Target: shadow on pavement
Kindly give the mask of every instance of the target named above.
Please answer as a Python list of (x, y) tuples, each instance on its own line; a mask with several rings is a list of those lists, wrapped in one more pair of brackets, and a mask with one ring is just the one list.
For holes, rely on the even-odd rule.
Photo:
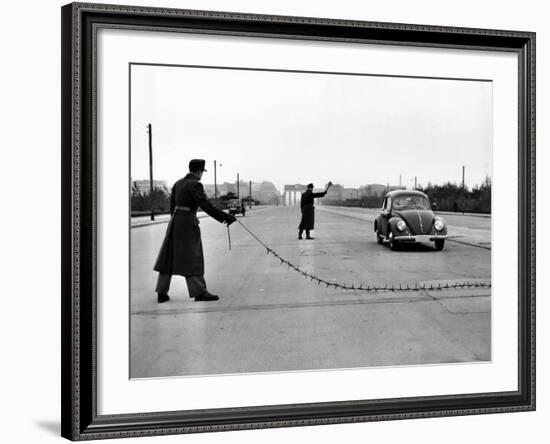
[(60, 436), (61, 432), (61, 426), (59, 422), (57, 421), (38, 421), (37, 420), (36, 425), (46, 431), (57, 436)]

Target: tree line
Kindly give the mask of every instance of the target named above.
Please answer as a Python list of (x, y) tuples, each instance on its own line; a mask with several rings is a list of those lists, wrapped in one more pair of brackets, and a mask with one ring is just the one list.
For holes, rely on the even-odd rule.
[[(155, 214), (168, 214), (170, 211), (170, 193), (160, 188), (155, 188), (152, 193), (148, 192), (142, 192), (134, 191), (131, 196), (131, 215), (134, 216), (149, 214), (151, 213), (151, 207)], [(211, 202), (217, 207), (221, 209), (227, 209), (229, 200), (239, 198), (234, 192), (230, 192), (215, 199), (210, 199)], [(260, 202), (251, 198), (252, 204), (258, 205)], [(240, 199), (247, 204), (250, 203), (248, 198)]]
[(170, 212), (170, 196), (163, 189), (155, 188), (152, 193), (150, 192), (133, 192), (131, 196), (131, 213), (133, 216), (143, 214), (149, 214), (152, 208), (155, 214), (165, 214)]
[(470, 189), (449, 182), (442, 185), (433, 185), (429, 183), (425, 188), (419, 187), (418, 189), (428, 195), (431, 202), (436, 204), (436, 209), (443, 211), (468, 212), (471, 213), (491, 213), (491, 179), (488, 176), (481, 185), (477, 185)]
[[(419, 185), (416, 189), (425, 193), (429, 198), (431, 203), (435, 205), (435, 209), (441, 211), (479, 213), (491, 214), (491, 179), (487, 176), (482, 184), (475, 186), (471, 189), (462, 186), (455, 183), (448, 182), (441, 185), (437, 185), (429, 183), (424, 187)], [(329, 200), (323, 199), (323, 204), (327, 205), (348, 206), (356, 206), (368, 208), (381, 208), (385, 194), (385, 192), (361, 197), (357, 199)]]

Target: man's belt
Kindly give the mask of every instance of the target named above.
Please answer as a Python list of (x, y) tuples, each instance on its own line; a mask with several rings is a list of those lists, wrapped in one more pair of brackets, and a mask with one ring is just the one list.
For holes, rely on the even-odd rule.
[(175, 208), (176, 211), (180, 211), (189, 212), (195, 214), (196, 212), (197, 211), (193, 211), (190, 207), (184, 206), (180, 206), (176, 205)]

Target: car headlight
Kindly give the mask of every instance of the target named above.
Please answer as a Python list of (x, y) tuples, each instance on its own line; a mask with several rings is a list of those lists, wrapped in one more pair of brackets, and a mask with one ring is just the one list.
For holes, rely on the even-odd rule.
[(397, 229), (400, 231), (404, 231), (406, 228), (406, 224), (403, 220), (399, 220), (397, 223)]
[(445, 225), (445, 223), (440, 219), (436, 219), (434, 223), (434, 226), (437, 231), (441, 231), (444, 229)]

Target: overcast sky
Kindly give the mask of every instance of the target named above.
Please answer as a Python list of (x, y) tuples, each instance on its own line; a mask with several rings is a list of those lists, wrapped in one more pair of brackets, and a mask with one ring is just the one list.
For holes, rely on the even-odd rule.
[(214, 183), (213, 160), (222, 165), (217, 171), (217, 183), (235, 181), (237, 173), (246, 181), (272, 181), (281, 192), (284, 184), (313, 183), (320, 188), (330, 180), (350, 188), (372, 183), (398, 185), (401, 174), (403, 185), (412, 186), (416, 175), (420, 184), (462, 181), (462, 165), (466, 165), (466, 186), (473, 187), (492, 174), (492, 83), (483, 81), (427, 79), (348, 75), (298, 73), (133, 65), (132, 70), (131, 97), (131, 175), (134, 180), (149, 178), (147, 123), (153, 126), (154, 178), (167, 181), (169, 185), (187, 173), (188, 161), (193, 158), (206, 158), (208, 171), (203, 178), (203, 183)]

